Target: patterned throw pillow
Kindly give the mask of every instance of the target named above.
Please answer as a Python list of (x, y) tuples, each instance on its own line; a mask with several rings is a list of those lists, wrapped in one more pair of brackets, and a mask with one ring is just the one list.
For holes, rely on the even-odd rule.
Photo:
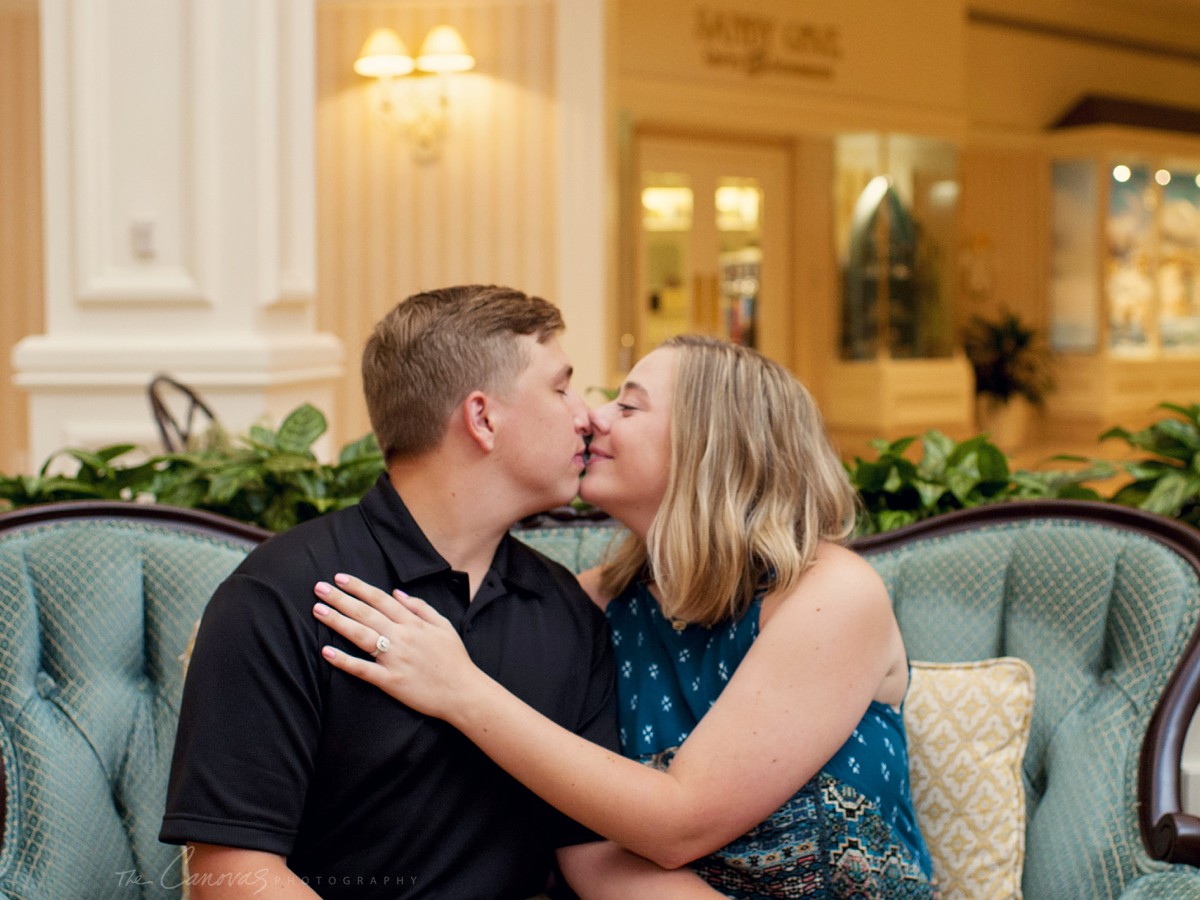
[(1021, 766), (1028, 742), (1034, 701), (1033, 669), (1021, 659), (1001, 658), (961, 664), (912, 663), (910, 688), (905, 703), (904, 721), (908, 733), (912, 790), (918, 822), (929, 847), (944, 900), (987, 900), (1020, 897), (1025, 847), (1026, 808)]

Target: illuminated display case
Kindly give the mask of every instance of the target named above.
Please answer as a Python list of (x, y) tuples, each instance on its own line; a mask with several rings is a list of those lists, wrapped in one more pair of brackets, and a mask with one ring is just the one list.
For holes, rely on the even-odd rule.
[(1098, 126), (1056, 136), (1051, 171), (1053, 237), (1049, 291), (1051, 347), (1059, 357), (1057, 389), (1049, 399), (1051, 429), (1064, 437), (1086, 439), (1113, 424), (1136, 426), (1153, 417), (1155, 405), (1165, 401), (1190, 403), (1200, 399), (1200, 139), (1161, 135), (1153, 131), (1116, 126)]
[(957, 281), (958, 149), (950, 142), (917, 136), (869, 133), (841, 135), (834, 140), (834, 229), (838, 263), (840, 324), (829, 407), (830, 426), (846, 442), (861, 437), (893, 437), (933, 427), (960, 434), (970, 429), (973, 415), (973, 383), (968, 363), (956, 349), (953, 313)]
[(947, 142), (907, 135), (843, 135), (836, 140), (835, 225), (842, 285), (840, 355), (845, 359), (950, 357), (954, 343), (949, 310), (953, 296), (959, 187), (956, 148)]

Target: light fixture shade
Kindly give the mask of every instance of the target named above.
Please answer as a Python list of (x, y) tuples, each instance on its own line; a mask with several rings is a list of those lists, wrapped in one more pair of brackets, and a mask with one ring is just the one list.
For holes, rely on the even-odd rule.
[(457, 30), (448, 25), (441, 25), (430, 31), (423, 42), (416, 61), (416, 67), (422, 71), (440, 73), (468, 71), (474, 67), (475, 61)]
[(394, 30), (387, 28), (376, 28), (367, 38), (354, 65), (355, 72), (365, 77), (383, 77), (408, 75), (414, 68), (414, 61), (403, 42)]

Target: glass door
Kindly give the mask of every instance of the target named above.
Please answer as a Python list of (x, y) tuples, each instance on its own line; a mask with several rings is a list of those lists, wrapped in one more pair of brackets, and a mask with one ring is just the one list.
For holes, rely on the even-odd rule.
[(791, 365), (790, 272), (785, 252), (788, 245), (788, 154), (784, 148), (768, 144), (643, 135), (637, 144), (637, 250), (633, 348), (634, 360), (667, 338), (680, 333), (703, 333), (754, 347), (786, 365)]

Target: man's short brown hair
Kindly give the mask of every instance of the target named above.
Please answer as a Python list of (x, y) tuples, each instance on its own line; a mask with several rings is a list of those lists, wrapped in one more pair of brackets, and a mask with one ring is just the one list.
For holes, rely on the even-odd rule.
[(418, 293), (404, 300), (378, 322), (366, 344), (362, 360), (363, 390), (372, 427), (386, 460), (417, 456), (440, 445), (453, 410), (474, 390), (505, 391), (530, 361), (517, 337), (530, 334), (542, 343), (565, 327), (559, 309), (547, 301), (507, 287), (465, 285)]

